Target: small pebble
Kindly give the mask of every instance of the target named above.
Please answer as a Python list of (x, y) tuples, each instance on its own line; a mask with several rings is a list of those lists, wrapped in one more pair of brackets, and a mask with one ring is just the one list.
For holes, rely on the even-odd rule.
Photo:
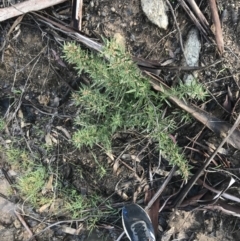
[(112, 12), (116, 12), (116, 10), (113, 6), (111, 9)]
[(236, 25), (238, 21), (238, 8), (234, 9), (232, 9), (232, 21), (233, 25)]
[(107, 13), (106, 12), (102, 12), (101, 16), (102, 15), (104, 17), (108, 16), (107, 15)]
[(21, 227), (21, 223), (16, 219), (15, 218), (14, 224), (15, 228), (19, 229)]
[(131, 34), (130, 39), (131, 41), (135, 41), (136, 39), (135, 35), (133, 34)]

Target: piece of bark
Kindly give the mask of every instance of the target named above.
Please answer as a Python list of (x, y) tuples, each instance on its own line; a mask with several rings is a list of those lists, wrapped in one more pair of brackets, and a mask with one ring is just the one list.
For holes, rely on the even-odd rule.
[[(154, 203), (153, 203), (151, 207), (148, 211), (148, 214), (152, 222), (153, 228), (154, 228), (155, 236), (157, 235), (158, 227), (159, 210), (160, 208), (160, 200), (159, 202), (160, 197), (158, 197)], [(147, 197), (147, 198), (146, 202), (149, 202), (153, 196), (154, 196), (155, 192), (154, 190), (148, 190)]]
[(209, 27), (209, 24), (207, 20), (203, 14), (194, 0), (187, 0), (187, 1), (192, 8), (194, 12), (197, 16), (200, 21), (205, 28), (206, 29), (210, 28)]
[(29, 0), (18, 4), (13, 5), (9, 7), (3, 8), (0, 9), (0, 22), (4, 21), (11, 18), (21, 15), (22, 15), (29, 12), (36, 11), (47, 8), (51, 6), (59, 4), (66, 1), (67, 0)]
[(186, 1), (178, 0), (179, 4), (180, 4), (191, 19), (195, 25), (199, 30), (207, 41), (211, 42), (211, 40), (208, 35), (208, 31), (207, 30), (209, 29), (205, 29), (193, 13), (185, 2)]
[(82, 12), (83, 4), (83, 0), (73, 0), (72, 3), (72, 20), (71, 25), (73, 28), (78, 30), (81, 31), (82, 27)]
[(38, 18), (38, 20), (46, 24), (52, 28), (57, 27), (59, 31), (65, 34), (74, 40), (75, 40), (78, 42), (82, 43), (91, 49), (97, 51), (97, 52), (101, 52), (103, 45), (94, 41), (88, 37), (87, 37), (83, 35), (79, 32), (75, 30), (70, 27), (65, 26), (49, 18), (43, 16), (39, 14), (34, 12), (33, 15)]
[(216, 41), (220, 54), (222, 54), (224, 49), (224, 45), (222, 33), (221, 24), (218, 13), (217, 5), (216, 4), (216, 0), (209, 0), (209, 3), (212, 15), (212, 19), (215, 27), (215, 37)]

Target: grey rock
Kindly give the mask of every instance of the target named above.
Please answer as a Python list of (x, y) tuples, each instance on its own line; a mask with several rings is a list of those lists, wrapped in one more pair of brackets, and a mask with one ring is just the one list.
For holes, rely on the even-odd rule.
[(166, 4), (164, 0), (150, 0), (152, 1), (146, 0), (141, 0), (141, 2), (142, 8), (145, 14), (151, 22), (157, 25), (158, 27), (166, 30), (168, 26), (168, 17), (167, 13), (166, 13), (168, 9)]
[(4, 228), (0, 230), (1, 240), (2, 241), (13, 241), (15, 240), (14, 235), (14, 229), (10, 229)]
[[(15, 205), (7, 200), (1, 197), (0, 198), (0, 224), (7, 225), (13, 224), (12, 223), (15, 218), (14, 211)], [(0, 193), (1, 193), (6, 196), (8, 195), (8, 190), (9, 192), (10, 187), (9, 183), (4, 179), (0, 179)]]
[[(188, 66), (195, 67), (199, 65), (199, 58), (201, 47), (201, 43), (199, 37), (199, 33), (197, 28), (193, 27), (194, 28), (191, 28), (187, 36), (187, 39), (184, 46), (184, 51), (186, 59), (183, 59), (183, 64), (184, 66)], [(183, 79), (186, 85), (187, 84), (191, 84), (197, 77), (197, 72), (193, 72), (193, 74), (185, 74)]]

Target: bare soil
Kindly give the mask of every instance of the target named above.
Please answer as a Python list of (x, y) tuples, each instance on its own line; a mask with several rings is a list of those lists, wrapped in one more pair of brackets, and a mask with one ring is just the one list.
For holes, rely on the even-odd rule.
[[(56, 40), (56, 33), (49, 27), (36, 21), (32, 15), (28, 14), (24, 18), (19, 28), (12, 32), (1, 53), (0, 72), (0, 103), (1, 117), (6, 117), (9, 122), (7, 129), (1, 133), (0, 142), (4, 146), (8, 140), (14, 141), (16, 145), (33, 153), (39, 153), (39, 162), (46, 164), (52, 163), (52, 168), (58, 167), (58, 175), (62, 177), (65, 183), (74, 186), (80, 195), (90, 194), (94, 193), (112, 201), (118, 214), (99, 223), (90, 237), (85, 229), (78, 235), (65, 234), (59, 226), (47, 230), (36, 240), (116, 240), (122, 231), (120, 212), (122, 206), (126, 201), (131, 202), (134, 198), (143, 204), (143, 188), (148, 182), (147, 168), (150, 160), (156, 168), (158, 164), (158, 154), (136, 133), (132, 133), (120, 138), (116, 138), (113, 148), (113, 152), (115, 160), (120, 154), (143, 155), (142, 161), (137, 164), (130, 160), (121, 160), (119, 167), (113, 166), (113, 160), (97, 147), (98, 153), (98, 160), (105, 168), (107, 173), (104, 177), (100, 176), (97, 164), (89, 151), (76, 149), (68, 138), (57, 127), (63, 127), (71, 136), (76, 129), (74, 118), (80, 111), (74, 104), (71, 98), (71, 94), (78, 89), (81, 83), (87, 80), (87, 76), (78, 76), (74, 68), (61, 60), (63, 40), (68, 41), (72, 40), (58, 32), (59, 41)], [(82, 32), (96, 41), (101, 41), (101, 37), (112, 38), (118, 34), (125, 40), (126, 48), (134, 56), (161, 62), (170, 61), (172, 66), (180, 66), (182, 62), (179, 34), (169, 11), (170, 25), (165, 32), (150, 22), (141, 10), (140, 0), (127, 1), (113, 0), (84, 0)], [(240, 38), (240, 19), (237, 11), (240, 6), (238, 1), (223, 1), (217, 1), (222, 13), (226, 14), (222, 19), (222, 25), (224, 36), (225, 50), (221, 63), (199, 72), (199, 80), (208, 90), (210, 95), (205, 103), (192, 102), (219, 118), (233, 123), (240, 112), (239, 100)], [(238, 217), (211, 210), (206, 211), (200, 206), (177, 211), (174, 220), (168, 220), (172, 210), (166, 208), (159, 216), (159, 240), (239, 240), (240, 232), (240, 222)], [(181, 127), (174, 134), (178, 143), (185, 151), (190, 164), (194, 166), (193, 172), (199, 168), (205, 159), (206, 155), (211, 154), (210, 144), (217, 147), (220, 141), (216, 136), (197, 122), (193, 121)], [(28, 233), (19, 222), (12, 210), (16, 209), (13, 200), (7, 201), (0, 196), (0, 229), (1, 241), (28, 240)], [(216, 162), (239, 171), (239, 152), (226, 144), (224, 148), (227, 154), (220, 154)], [(200, 66), (207, 66), (220, 58), (214, 44), (206, 43), (205, 39), (201, 39), (202, 45), (200, 60)], [(48, 226), (40, 221), (50, 217), (45, 217), (26, 205), (26, 214), (25, 219), (35, 234)], [(174, 1), (173, 6), (184, 41), (187, 33), (193, 24), (180, 7)], [(176, 85), (182, 77), (183, 73), (166, 69), (159, 73), (169, 86)], [(14, 20), (8, 20), (0, 24), (0, 44), (5, 44), (6, 34), (12, 25)], [(164, 203), (164, 198), (177, 190), (180, 184), (180, 176), (171, 182), (160, 203)], [(166, 174), (159, 173), (156, 183), (160, 186), (170, 169), (167, 161), (163, 161), (161, 168)], [(204, 129), (202, 136), (199, 142), (210, 150), (205, 150), (198, 145), (194, 145), (187, 137), (192, 139)], [(49, 133), (54, 136), (57, 141), (52, 143), (51, 149), (47, 151), (42, 146), (49, 140), (45, 137)], [(0, 193), (7, 195), (8, 184), (2, 173), (0, 181)], [(201, 9), (211, 24), (211, 15), (207, 1), (203, 1)], [(235, 172), (236, 184), (231, 192), (234, 196), (239, 196), (239, 172)], [(205, 176), (214, 184), (223, 177), (217, 174), (211, 173)], [(2, 152), (0, 163), (2, 167), (12, 170), (6, 163), (6, 158)], [(132, 168), (137, 167), (137, 175), (128, 169), (123, 161)], [(59, 7), (64, 7), (66, 3), (59, 6), (54, 6), (54, 10), (58, 11)], [(70, 16), (69, 11), (65, 11), (64, 16)], [(200, 151), (190, 151), (187, 146)], [(52, 14), (52, 9), (47, 9), (48, 14)], [(63, 225), (70, 227), (72, 225), (68, 223)], [(66, 19), (66, 23), (70, 23), (70, 19)], [(77, 223), (71, 227), (77, 228)], [(147, 145), (146, 151), (141, 152)], [(125, 148), (130, 144), (131, 148)]]

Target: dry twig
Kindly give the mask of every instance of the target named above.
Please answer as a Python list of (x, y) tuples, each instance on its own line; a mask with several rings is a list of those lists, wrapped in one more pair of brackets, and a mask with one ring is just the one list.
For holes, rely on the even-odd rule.
[(19, 220), (25, 228), (29, 234), (30, 237), (28, 237), (32, 239), (30, 240), (36, 241), (36, 239), (34, 237), (33, 232), (32, 232), (23, 218), (18, 212), (14, 211), (15, 214)]
[(207, 31), (209, 28), (209, 24), (205, 17), (202, 13), (198, 6), (194, 0), (187, 0), (189, 4), (190, 5), (197, 16), (199, 20), (202, 24)]
[(164, 190), (171, 179), (173, 175), (177, 169), (177, 168), (178, 167), (174, 166), (166, 179), (163, 184), (158, 190), (149, 202), (147, 206), (146, 205), (145, 209), (147, 212), (149, 208), (150, 209), (153, 204), (158, 198)]
[(201, 24), (195, 16), (188, 6), (185, 2), (184, 0), (178, 0), (179, 3), (183, 8), (189, 16), (199, 30), (205, 38), (206, 40), (210, 41), (209, 37), (208, 36), (208, 32)]
[[(203, 166), (194, 174), (190, 180), (182, 190), (178, 196), (175, 200), (173, 206), (174, 204), (175, 210), (180, 205), (188, 193), (189, 191), (199, 178), (202, 174), (203, 172), (212, 161), (217, 154), (219, 150), (229, 139), (236, 129), (240, 122), (240, 114), (232, 127), (228, 132), (228, 133), (221, 143), (211, 156), (210, 158), (206, 160)], [(173, 218), (175, 211), (172, 216)]]
[(222, 33), (221, 24), (218, 13), (216, 2), (216, 0), (209, 0), (209, 2), (211, 10), (213, 21), (213, 22), (215, 26), (215, 37), (216, 41), (220, 54), (222, 54), (224, 49), (224, 45)]
[(72, 26), (80, 31), (81, 31), (82, 27), (82, 12), (83, 4), (83, 0), (73, 0), (72, 9)]
[(177, 22), (177, 20), (173, 9), (171, 3), (167, 0), (166, 1), (166, 2), (171, 11), (176, 27), (179, 34), (179, 36), (180, 46), (184, 57), (186, 61), (187, 61), (184, 50), (183, 44), (181, 31)]
[(5, 8), (1, 8), (0, 11), (0, 22), (1, 22), (14, 17), (25, 14), (26, 13), (36, 11), (47, 8), (51, 6), (59, 4), (66, 1), (67, 0), (40, 0), (42, 1), (36, 0), (30, 0)]

